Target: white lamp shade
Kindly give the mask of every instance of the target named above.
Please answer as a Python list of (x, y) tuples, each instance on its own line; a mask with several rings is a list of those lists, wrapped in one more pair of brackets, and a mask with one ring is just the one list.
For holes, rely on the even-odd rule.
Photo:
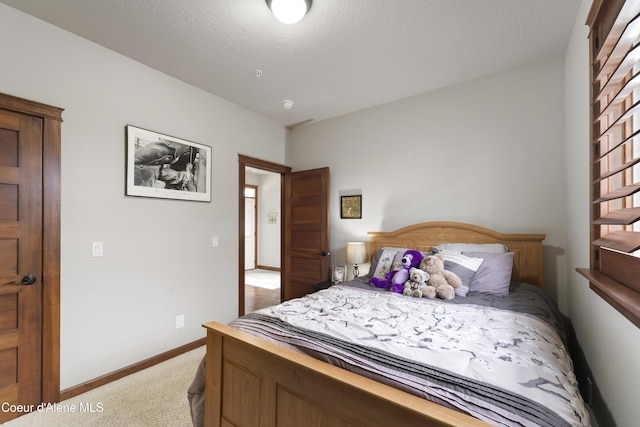
[(286, 24), (293, 24), (298, 22), (305, 16), (308, 11), (308, 3), (304, 0), (271, 0), (269, 5), (273, 14), (274, 14), (277, 19)]
[(362, 264), (368, 261), (367, 258), (367, 253), (366, 246), (364, 242), (348, 242), (347, 244), (346, 257), (347, 263), (353, 265), (358, 264)]

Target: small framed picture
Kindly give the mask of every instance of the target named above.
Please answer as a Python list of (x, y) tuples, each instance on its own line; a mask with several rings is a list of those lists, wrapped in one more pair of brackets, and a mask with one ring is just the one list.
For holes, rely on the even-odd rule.
[(353, 195), (351, 196), (341, 196), (341, 218), (346, 219), (358, 219), (362, 218), (362, 195)]
[(343, 282), (345, 281), (346, 273), (346, 266), (339, 266), (335, 265), (333, 266), (332, 277), (332, 281), (334, 284)]

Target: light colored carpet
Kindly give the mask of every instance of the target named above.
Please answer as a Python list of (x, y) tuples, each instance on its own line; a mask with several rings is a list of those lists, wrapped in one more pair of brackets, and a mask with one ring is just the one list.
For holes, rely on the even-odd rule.
[(66, 408), (67, 412), (44, 411), (27, 414), (3, 424), (3, 427), (129, 427), (188, 427), (192, 426), (187, 397), (187, 390), (192, 381), (198, 365), (205, 353), (204, 346), (151, 367), (62, 402), (58, 405), (61, 410)]
[(280, 288), (281, 284), (280, 279), (280, 272), (276, 271), (260, 269), (245, 270), (245, 284), (253, 286), (260, 287), (268, 289), (276, 289)]

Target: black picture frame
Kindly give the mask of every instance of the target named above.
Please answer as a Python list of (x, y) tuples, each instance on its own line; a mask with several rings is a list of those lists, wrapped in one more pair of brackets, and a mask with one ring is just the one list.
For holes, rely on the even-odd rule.
[(212, 148), (201, 144), (133, 126), (126, 125), (126, 176), (125, 195), (130, 196), (207, 202), (211, 202), (212, 168)]
[(350, 196), (341, 196), (341, 219), (362, 219), (362, 195), (352, 195)]

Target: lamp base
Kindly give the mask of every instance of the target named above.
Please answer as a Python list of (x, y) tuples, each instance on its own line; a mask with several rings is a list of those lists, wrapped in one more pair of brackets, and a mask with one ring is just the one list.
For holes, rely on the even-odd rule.
[(356, 264), (354, 264), (353, 269), (353, 273), (354, 279), (358, 278), (359, 276), (359, 266)]

